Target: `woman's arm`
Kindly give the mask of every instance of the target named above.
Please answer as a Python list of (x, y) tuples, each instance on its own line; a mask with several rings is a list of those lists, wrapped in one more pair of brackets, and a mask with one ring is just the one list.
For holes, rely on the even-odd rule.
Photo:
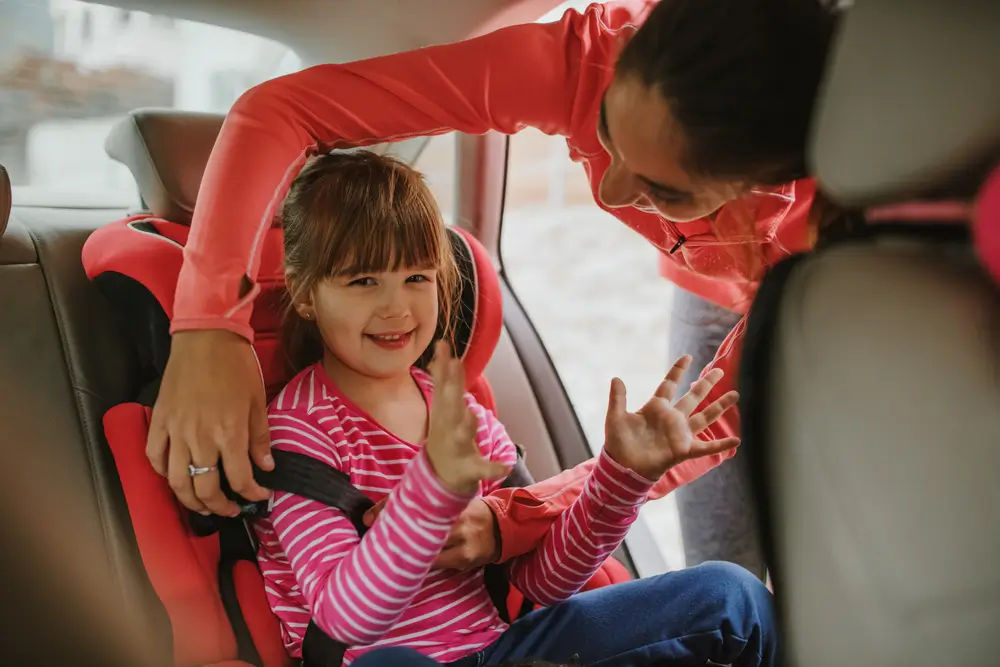
[[(531, 551), (541, 543), (554, 521), (570, 507), (582, 493), (587, 480), (598, 460), (593, 458), (553, 477), (525, 488), (499, 489), (483, 499), (494, 514), (500, 538), (500, 562), (504, 562)], [(733, 389), (739, 365), (739, 352), (745, 328), (745, 317), (723, 342), (713, 363), (702, 372), (702, 378), (712, 368), (721, 368), (725, 374), (695, 410), (695, 415)], [(735, 448), (719, 454), (687, 460), (668, 470), (649, 491), (649, 500), (657, 499), (698, 478), (735, 454)], [(740, 427), (738, 410), (730, 409), (695, 436), (704, 441), (719, 440), (730, 437), (739, 437)]]
[(311, 150), (336, 147), (361, 146), (453, 131), (479, 135), (491, 130), (512, 134), (529, 125), (550, 134), (570, 135), (576, 125), (590, 119), (616, 45), (616, 30), (608, 25), (621, 25), (648, 3), (633, 0), (592, 6), (584, 13), (568, 12), (559, 23), (516, 25), (471, 40), (351, 63), (320, 65), (260, 84), (240, 97), (228, 114), (204, 174), (178, 284), (172, 331), (224, 328), (252, 340), (249, 319), (264, 230), (272, 223), (278, 206)]
[[(390, 495), (381, 518), (361, 540), (354, 526), (342, 511), (292, 494), (276, 492), (270, 520), (282, 549), (291, 565), (295, 579), (309, 604), (311, 615), (319, 627), (332, 637), (353, 646), (370, 645), (392, 628), (420, 590), (455, 521), (472, 497), (454, 494), (441, 484), (422, 451), (408, 467), (402, 479)], [(327, 463), (335, 455), (336, 448), (322, 446), (327, 435), (304, 420), (288, 415), (271, 415), (272, 436), (277, 447), (313, 456), (322, 448), (320, 459)]]

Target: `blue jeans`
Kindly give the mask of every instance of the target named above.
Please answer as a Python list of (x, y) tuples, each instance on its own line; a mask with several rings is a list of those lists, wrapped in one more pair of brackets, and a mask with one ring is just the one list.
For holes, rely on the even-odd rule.
[[(745, 569), (728, 563), (713, 562), (687, 569), (585, 592), (553, 607), (537, 610), (514, 623), (498, 640), (481, 651), (451, 663), (449, 667), (488, 667), (505, 661), (529, 658), (562, 664), (578, 656), (581, 667), (638, 667), (674, 665), (704, 665), (709, 661), (735, 667), (772, 667), (775, 663), (776, 642), (771, 597), (765, 586)], [(393, 647), (373, 650), (357, 659), (352, 667), (436, 667), (439, 663), (410, 649)]]

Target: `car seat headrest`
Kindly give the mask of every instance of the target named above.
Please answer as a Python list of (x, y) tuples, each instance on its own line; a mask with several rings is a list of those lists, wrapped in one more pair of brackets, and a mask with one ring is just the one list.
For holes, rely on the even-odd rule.
[(810, 148), (813, 170), (824, 192), (841, 205), (863, 207), (922, 196), (949, 186), (958, 178), (982, 180), (1000, 152), (1000, 40), (996, 40), (996, 26), (1000, 25), (1000, 3), (971, 0), (885, 0), (857, 3), (845, 13), (833, 46), (824, 87), (818, 101)]
[(499, 342), (502, 328), (502, 292), (493, 261), (485, 247), (467, 231), (449, 226), (449, 234), (461, 282), (458, 293), (458, 306), (452, 317), (455, 352), (463, 361), (467, 378), (470, 382), (483, 374)]
[(123, 164), (130, 170), (147, 207), (156, 216), (181, 224), (190, 224), (199, 188), (209, 156), (222, 126), (225, 116), (220, 114), (158, 109), (140, 109), (131, 112), (114, 126), (105, 141), (105, 150), (112, 159)]
[[(169, 322), (172, 317), (177, 278), (183, 259), (183, 250), (190, 228), (149, 215), (139, 215), (103, 226), (89, 236), (83, 247), (82, 262), (87, 275), (123, 313), (121, 320), (139, 349), (144, 373), (159, 378), (164, 371), (170, 345)], [(453, 327), (456, 352), (463, 360), (468, 381), (473, 382), (482, 375), (499, 341), (502, 328), (502, 292), (493, 260), (484, 246), (467, 231), (449, 226), (449, 234), (460, 277), (457, 305), (453, 312)], [(285, 293), (281, 267), (281, 229), (272, 229), (266, 238), (261, 261), (261, 274), (274, 276), (257, 297), (250, 324), (255, 333), (255, 344), (266, 386), (272, 394), (287, 381), (277, 335), (285, 305)]]
[(10, 216), (12, 204), (11, 182), (8, 173), (4, 167), (0, 164), (0, 237), (2, 237), (6, 229)]

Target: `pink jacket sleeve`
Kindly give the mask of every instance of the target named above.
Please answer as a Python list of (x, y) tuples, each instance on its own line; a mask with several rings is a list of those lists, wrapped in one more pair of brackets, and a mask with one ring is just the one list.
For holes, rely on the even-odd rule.
[(568, 12), (559, 23), (515, 25), (474, 39), (351, 63), (320, 65), (260, 84), (240, 97), (228, 114), (203, 177), (177, 289), (172, 331), (223, 327), (251, 339), (249, 317), (254, 296), (263, 235), (309, 152), (321, 148), (367, 145), (453, 131), (479, 135), (491, 130), (512, 134), (529, 125), (549, 134), (569, 135), (600, 93), (594, 67), (605, 67), (617, 42), (617, 32), (607, 24), (622, 25), (649, 6), (646, 0), (618, 0), (580, 12)]

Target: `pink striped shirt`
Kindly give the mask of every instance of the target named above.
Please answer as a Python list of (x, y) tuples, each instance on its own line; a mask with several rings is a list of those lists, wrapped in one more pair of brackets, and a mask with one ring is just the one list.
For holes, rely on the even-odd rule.
[[(462, 496), (449, 491), (435, 475), (421, 447), (391, 434), (343, 394), (318, 363), (296, 376), (269, 407), (272, 447), (309, 455), (349, 474), (351, 482), (375, 501), (390, 496), (379, 519), (362, 540), (343, 512), (292, 494), (275, 492), (271, 515), (254, 524), (261, 544), (258, 556), (269, 602), (281, 624), (285, 646), (293, 656), (300, 656), (302, 640), (311, 615), (328, 635), (353, 647), (345, 656), (345, 664), (375, 646), (406, 645), (442, 662), (454, 661), (489, 645), (506, 630), (485, 588), (482, 569), (462, 572), (431, 567), (454, 523), (473, 497), (493, 491), (501, 482), (483, 483), (475, 495)], [(623, 539), (653, 483), (601, 455), (580, 497), (553, 525), (539, 549), (511, 562), (511, 581), (531, 599), (550, 606), (577, 593)], [(484, 457), (513, 465), (517, 451), (495, 416), (469, 396), (465, 397), (478, 422), (477, 440)], [(414, 368), (412, 375), (429, 405), (434, 391), (429, 375)]]

